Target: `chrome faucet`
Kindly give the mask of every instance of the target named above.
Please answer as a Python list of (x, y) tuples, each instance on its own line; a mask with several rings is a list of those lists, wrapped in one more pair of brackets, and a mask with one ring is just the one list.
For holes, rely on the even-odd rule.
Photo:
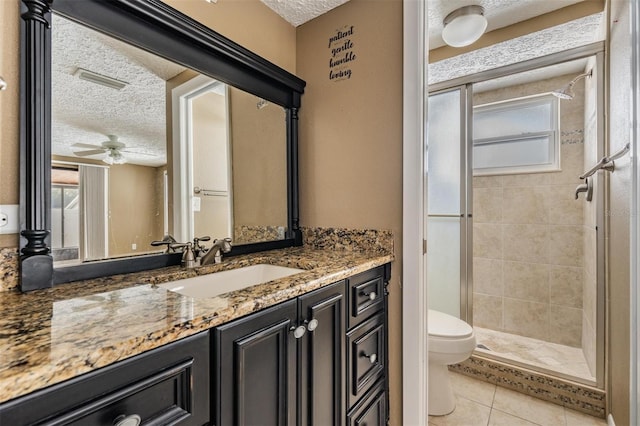
[(196, 259), (194, 253), (193, 246), (191, 242), (185, 243), (174, 243), (169, 246), (173, 249), (183, 248), (183, 253), (181, 265), (187, 268), (194, 268), (196, 265)]
[(232, 246), (231, 242), (232, 242), (231, 238), (226, 238), (222, 239), (215, 239), (211, 248), (201, 257), (200, 261), (200, 265), (206, 265), (212, 263), (221, 263), (222, 259), (222, 254), (230, 252)]
[(575, 198), (577, 201), (579, 194), (580, 193), (585, 192), (585, 199), (586, 201), (590, 201), (592, 200), (593, 192), (593, 188), (592, 179), (591, 181), (588, 177), (586, 178), (585, 179), (585, 183), (581, 184), (576, 187), (575, 194)]

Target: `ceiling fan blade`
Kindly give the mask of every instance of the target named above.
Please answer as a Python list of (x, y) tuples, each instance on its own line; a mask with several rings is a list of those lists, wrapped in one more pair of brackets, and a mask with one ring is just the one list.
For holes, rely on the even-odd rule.
[(74, 152), (74, 155), (82, 157), (83, 156), (88, 156), (101, 154), (105, 153), (105, 150), (100, 149), (96, 149), (96, 150)]
[(154, 157), (158, 155), (154, 154), (151, 154), (151, 153), (136, 151), (128, 150), (124, 149), (126, 150), (118, 150), (123, 153), (128, 153), (134, 155), (139, 155), (154, 156)]
[(76, 143), (72, 145), (72, 147), (87, 148), (98, 149), (102, 149), (103, 147), (99, 145), (90, 144), (80, 143)]

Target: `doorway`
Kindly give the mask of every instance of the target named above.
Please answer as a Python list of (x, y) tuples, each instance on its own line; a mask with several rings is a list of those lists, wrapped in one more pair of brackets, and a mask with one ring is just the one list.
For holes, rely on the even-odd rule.
[[(477, 355), (594, 386), (604, 387), (604, 204), (606, 188), (601, 171), (586, 179), (578, 178), (604, 155), (603, 74), (603, 53), (598, 51), (577, 57), (570, 51), (468, 77), (467, 83), (448, 87), (443, 82), (429, 95), (428, 224), (429, 267), (427, 281), (430, 307), (458, 316), (473, 325), (478, 341)], [(562, 99), (552, 93), (582, 75), (573, 86), (576, 93), (572, 99)]]
[(173, 140), (177, 142), (173, 144), (173, 166), (174, 234), (177, 241), (188, 241), (195, 237), (201, 237), (211, 235), (233, 235), (233, 213), (231, 156), (228, 93), (226, 85), (203, 75), (198, 75), (172, 90), (173, 128)]

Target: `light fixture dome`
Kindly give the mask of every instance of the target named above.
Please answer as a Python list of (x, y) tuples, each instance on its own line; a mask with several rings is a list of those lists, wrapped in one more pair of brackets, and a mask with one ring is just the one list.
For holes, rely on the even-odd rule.
[(461, 47), (470, 45), (479, 39), (487, 28), (487, 21), (484, 15), (484, 7), (477, 5), (471, 5), (465, 6), (455, 10), (447, 15), (444, 20), (444, 27), (442, 33), (442, 37), (445, 43), (453, 47)]
[(125, 164), (126, 162), (126, 158), (116, 149), (110, 149), (107, 155), (102, 161), (110, 165), (117, 164)]

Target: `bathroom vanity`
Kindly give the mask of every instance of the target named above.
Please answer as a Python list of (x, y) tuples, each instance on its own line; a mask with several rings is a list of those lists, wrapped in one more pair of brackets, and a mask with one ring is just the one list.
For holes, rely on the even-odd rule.
[[(7, 292), (0, 294), (0, 330), (10, 337), (0, 339), (0, 398), (0, 424), (135, 424), (139, 416), (143, 424), (225, 425), (246, 424), (386, 424), (388, 404), (386, 298), (392, 255), (313, 250), (308, 248), (291, 248), (243, 256), (192, 271), (174, 267), (161, 270), (64, 285), (33, 293)], [(255, 264), (266, 263), (304, 269), (301, 273), (214, 297), (197, 299), (162, 288), (159, 283)]]
[[(21, 97), (28, 101), (21, 103), (21, 194), (20, 291), (0, 291), (0, 424), (13, 426), (30, 424), (129, 425), (143, 424), (223, 425), (386, 424), (388, 416), (387, 343), (387, 286), (393, 254), (393, 237), (384, 231), (338, 232), (321, 244), (314, 245), (299, 226), (297, 145), (298, 115), (306, 82), (157, 0), (84, 0), (80, 8), (76, 0), (21, 0)], [(272, 202), (273, 206), (251, 205), (248, 211), (277, 210), (279, 219), (261, 221), (258, 226), (265, 236), (236, 238), (235, 226), (254, 233), (257, 224), (234, 217), (233, 241), (242, 240), (222, 263), (189, 269), (179, 267), (181, 253), (157, 253), (137, 256), (81, 258), (74, 265), (54, 264), (51, 252), (51, 193), (52, 109), (56, 101), (51, 91), (52, 37), (71, 29), (73, 23), (100, 33), (97, 38), (112, 37), (110, 44), (124, 43), (125, 54), (135, 47), (181, 66), (179, 76), (197, 84), (204, 77), (208, 89), (222, 83), (235, 99), (250, 99), (249, 110), (267, 112), (272, 104), (278, 107), (279, 138), (273, 159), (234, 160), (233, 171), (247, 171), (233, 182), (234, 200), (242, 198), (241, 181), (280, 184), (244, 199)], [(303, 270), (287, 277), (265, 280), (251, 286), (201, 295), (185, 294), (165, 283), (201, 280), (207, 275), (254, 265), (273, 265)], [(173, 177), (174, 215), (182, 214), (181, 202), (192, 206), (188, 194), (206, 192), (177, 175)], [(169, 231), (182, 243), (203, 235), (190, 235), (188, 223), (177, 220)], [(249, 136), (246, 150), (252, 152), (267, 145), (263, 131)], [(279, 179), (256, 172), (258, 166), (280, 171)], [(175, 161), (184, 148), (177, 135), (172, 141)], [(354, 235), (371, 237), (353, 244)], [(231, 143), (243, 142), (238, 131)], [(359, 250), (344, 250), (357, 244)]]

